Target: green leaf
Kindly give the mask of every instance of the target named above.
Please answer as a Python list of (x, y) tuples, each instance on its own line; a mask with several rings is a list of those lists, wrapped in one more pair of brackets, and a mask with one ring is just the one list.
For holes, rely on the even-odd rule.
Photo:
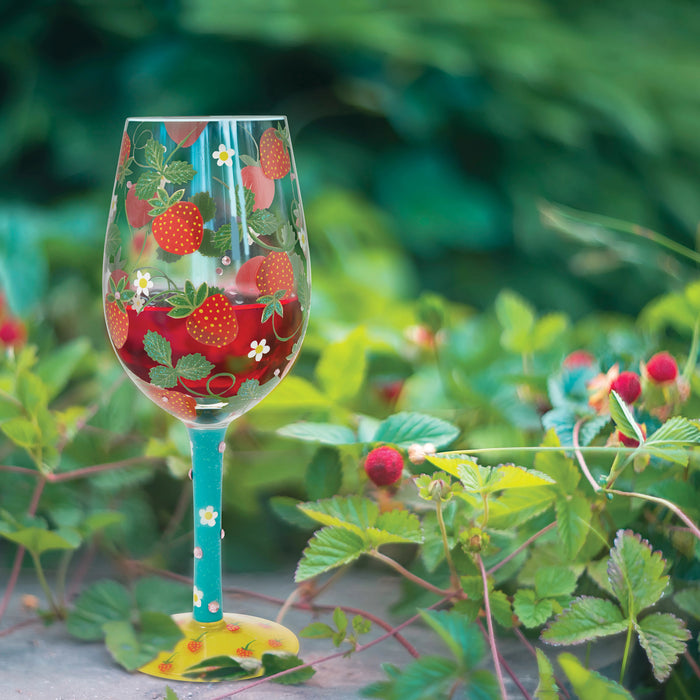
[(419, 610), (420, 615), (427, 624), (435, 631), (451, 652), (461, 668), (472, 669), (480, 662), (484, 654), (484, 640), (477, 627), (462, 614), (452, 611), (441, 611)]
[(183, 675), (194, 680), (201, 681), (212, 681), (235, 680), (249, 675), (263, 665), (255, 658), (246, 659), (245, 665), (237, 659), (230, 656), (221, 655), (214, 657), (209, 657), (187, 668)]
[(326, 623), (314, 622), (306, 626), (298, 633), (302, 638), (319, 639), (332, 638), (336, 631)]
[(367, 545), (361, 536), (347, 529), (332, 527), (327, 527), (315, 533), (304, 552), (296, 570), (295, 579), (298, 582), (311, 578), (331, 569), (354, 561), (367, 550)]
[(525, 627), (532, 628), (537, 627), (545, 623), (552, 614), (553, 610), (552, 601), (548, 599), (537, 599), (533, 590), (527, 589), (521, 589), (516, 592), (513, 601), (513, 610)]
[(517, 527), (550, 508), (553, 503), (556, 493), (553, 486), (545, 486), (526, 489), (516, 489), (507, 491), (495, 498), (491, 497), (489, 509), (489, 526), (498, 529), (505, 529)]
[(75, 602), (73, 610), (69, 613), (66, 624), (68, 632), (77, 638), (91, 641), (100, 640), (104, 638), (103, 624), (112, 621), (124, 621), (129, 619), (132, 605), (132, 600), (127, 590), (116, 581), (104, 580), (93, 584), (83, 592)]
[(48, 390), (42, 379), (37, 375), (25, 370), (19, 373), (16, 384), (16, 395), (28, 415), (33, 416), (37, 414), (42, 408), (46, 408), (48, 404)]
[(354, 330), (343, 340), (328, 344), (323, 351), (316, 365), (315, 373), (320, 385), (325, 393), (335, 402), (347, 401), (355, 397), (359, 392), (364, 382), (367, 367), (366, 350), (368, 341), (365, 328), (359, 327)]
[(138, 608), (143, 611), (158, 612), (166, 614), (173, 614), (192, 607), (192, 587), (175, 581), (169, 581), (159, 577), (147, 577), (138, 580), (134, 588), (134, 597)]
[(538, 568), (535, 574), (535, 590), (538, 598), (551, 597), (567, 596), (571, 595), (576, 587), (577, 577), (575, 573), (569, 568), (561, 566), (547, 566)]
[(204, 378), (208, 376), (214, 368), (214, 365), (206, 359), (203, 355), (197, 353), (183, 356), (177, 362), (175, 368), (175, 372), (180, 376), (187, 380), (196, 381)]
[(489, 600), (491, 613), (495, 621), (502, 626), (509, 629), (513, 627), (513, 610), (509, 598), (503, 591), (498, 590), (494, 590), (489, 593)]
[(170, 344), (166, 338), (154, 331), (148, 330), (145, 335), (143, 343), (145, 351), (153, 361), (161, 365), (172, 367), (172, 353)]
[(542, 639), (548, 643), (556, 645), (576, 644), (619, 633), (627, 630), (629, 622), (623, 616), (619, 607), (609, 600), (586, 596), (582, 596), (575, 599), (570, 606), (555, 618), (542, 633)]
[(536, 652), (539, 680), (538, 686), (535, 691), (535, 700), (559, 700), (559, 689), (555, 680), (552, 664), (542, 650), (538, 648)]
[(645, 441), (644, 448), (654, 456), (686, 466), (689, 459), (689, 451), (683, 447), (700, 444), (700, 428), (693, 422), (677, 415), (666, 422)]
[(668, 585), (669, 577), (663, 574), (666, 563), (659, 552), (653, 552), (648, 542), (629, 530), (618, 530), (608, 564), (608, 576), (614, 594), (621, 604), (622, 609), (626, 617), (636, 617), (641, 611), (657, 602)]
[(700, 586), (695, 586), (682, 590), (675, 594), (673, 600), (683, 611), (698, 620), (700, 620)]
[(383, 544), (392, 543), (422, 543), (423, 535), (420, 521), (417, 515), (408, 511), (397, 509), (382, 513), (377, 517), (375, 526), (366, 528), (365, 532), (373, 547), (378, 547)]
[(336, 626), (338, 636), (340, 640), (337, 645), (342, 642), (345, 638), (348, 626), (348, 620), (346, 614), (340, 607), (335, 607), (333, 614), (333, 621)]
[(164, 171), (165, 178), (170, 182), (176, 184), (184, 184), (191, 181), (196, 173), (196, 172), (191, 164), (185, 161), (173, 161), (167, 165)]
[(137, 198), (143, 200), (151, 200), (155, 195), (160, 183), (161, 177), (158, 172), (150, 171), (144, 171), (139, 177), (135, 186), (134, 193)]
[(152, 384), (159, 387), (166, 388), (171, 388), (176, 386), (178, 382), (178, 373), (174, 368), (160, 365), (149, 370), (149, 378)]
[(573, 560), (581, 549), (588, 535), (592, 515), (589, 500), (575, 492), (573, 495), (560, 497), (556, 502), (557, 531), (566, 559)]
[(532, 335), (535, 324), (535, 311), (521, 296), (509, 290), (502, 290), (497, 297), (494, 305), (497, 318), (503, 329), (501, 337), (501, 343), (506, 350), (520, 354), (532, 352)]
[(38, 527), (30, 527), (12, 531), (0, 530), (0, 536), (26, 548), (32, 555), (39, 556), (47, 551), (56, 550), (70, 550), (75, 549), (79, 546), (81, 541), (79, 536), (75, 531), (65, 530), (48, 530)]
[(342, 482), (342, 464), (338, 450), (331, 447), (320, 447), (315, 453), (307, 468), (305, 476), (305, 484), (308, 497), (313, 500), (334, 496), (340, 489)]
[(374, 442), (390, 443), (399, 447), (407, 448), (416, 443), (431, 443), (438, 448), (445, 447), (459, 435), (459, 430), (449, 422), (427, 415), (411, 412), (400, 412), (389, 417), (379, 425), (373, 438)]
[(273, 682), (286, 685), (303, 683), (309, 680), (315, 674), (315, 670), (311, 667), (306, 667), (297, 671), (291, 671), (293, 669), (304, 664), (303, 660), (293, 654), (280, 652), (267, 652), (262, 655), (262, 661), (265, 677), (286, 671), (290, 672), (278, 678), (273, 679)]
[(686, 651), (686, 641), (691, 638), (691, 634), (683, 621), (671, 614), (665, 613), (658, 613), (647, 616), (635, 625), (639, 640), (647, 655), (652, 666), (654, 676), (659, 683), (665, 682), (669, 676), (679, 656)]
[(107, 622), (103, 625), (106, 646), (116, 661), (130, 671), (134, 670), (155, 658), (162, 651), (170, 651), (184, 635), (171, 616), (163, 613), (146, 611), (141, 613), (138, 629), (134, 628), (129, 621), (121, 620)]
[(179, 700), (178, 696), (177, 695), (169, 686), (166, 686), (166, 695), (164, 700)]
[(88, 536), (113, 525), (121, 523), (125, 520), (124, 514), (116, 511), (97, 511), (86, 517), (80, 525), (80, 529), (83, 534)]
[(325, 423), (303, 422), (298, 422), (280, 428), (276, 431), (280, 435), (310, 442), (316, 442), (328, 445), (343, 445), (354, 444), (357, 442), (357, 438), (352, 430), (344, 426)]
[[(574, 492), (581, 479), (581, 473), (572, 460), (563, 452), (544, 451), (536, 453), (534, 464), (537, 470), (551, 477), (556, 483), (559, 490), (567, 494)], [(554, 430), (549, 430), (542, 443), (542, 447), (560, 447), (560, 442)]]
[(613, 389), (609, 395), (609, 404), (611, 416), (618, 430), (628, 437), (635, 439), (642, 445), (645, 439), (641, 429), (634, 417), (631, 410), (618, 394)]
[(632, 696), (619, 684), (593, 671), (586, 669), (576, 657), (569, 653), (563, 653), (558, 656), (558, 661), (580, 700), (635, 700)]
[(565, 313), (551, 313), (543, 315), (536, 323), (530, 341), (531, 352), (537, 352), (549, 349), (566, 330), (569, 324), (569, 320)]
[(92, 351), (92, 347), (88, 338), (78, 338), (52, 349), (50, 353), (46, 353), (41, 357), (36, 369), (36, 373), (44, 383), (48, 392), (48, 398), (52, 399), (60, 394), (78, 369), (82, 367)]
[(36, 424), (32, 421), (23, 417), (17, 417), (6, 420), (0, 424), (0, 428), (10, 440), (19, 446), (30, 450), (40, 444), (41, 438), (40, 432)]
[(402, 670), (401, 675), (396, 678), (393, 687), (392, 698), (400, 698), (404, 700), (423, 700), (427, 698), (445, 698), (451, 686), (456, 680), (457, 667), (454, 661), (445, 658), (433, 656), (423, 656)]
[(299, 528), (308, 529), (316, 527), (314, 521), (303, 513), (298, 507), (302, 501), (289, 497), (283, 496), (275, 496), (269, 499), (269, 504), (276, 516), (287, 523)]
[(379, 514), (379, 507), (371, 500), (360, 496), (346, 497), (336, 497), (308, 503), (300, 504), (299, 508), (307, 515), (323, 525), (341, 527), (350, 530), (363, 537), (367, 529), (375, 525)]

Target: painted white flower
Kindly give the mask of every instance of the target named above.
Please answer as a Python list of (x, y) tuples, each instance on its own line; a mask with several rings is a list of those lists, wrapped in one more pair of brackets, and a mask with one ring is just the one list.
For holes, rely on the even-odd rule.
[(270, 348), (267, 344), (266, 338), (259, 341), (255, 340), (250, 343), (251, 350), (248, 354), (248, 358), (255, 358), (256, 361), (260, 361), (263, 355), (269, 352)]
[(142, 295), (149, 296), (149, 291), (153, 286), (150, 273), (147, 272), (143, 273), (140, 269), (136, 273), (136, 278), (133, 283), (136, 290), (136, 295)]
[(200, 522), (203, 525), (207, 525), (211, 527), (215, 526), (217, 518), (219, 514), (214, 510), (213, 506), (206, 506), (208, 507), (199, 510)]
[(133, 298), (131, 306), (134, 311), (138, 313), (142, 311), (144, 307), (146, 302), (145, 298), (138, 294), (136, 294)]
[(231, 167), (233, 162), (233, 156), (235, 155), (235, 151), (232, 149), (227, 149), (225, 144), (220, 144), (218, 150), (213, 152), (212, 155), (213, 158), (217, 159), (217, 165), (219, 166), (226, 165)]
[(194, 585), (193, 592), (193, 603), (194, 607), (201, 607), (202, 601), (203, 592)]

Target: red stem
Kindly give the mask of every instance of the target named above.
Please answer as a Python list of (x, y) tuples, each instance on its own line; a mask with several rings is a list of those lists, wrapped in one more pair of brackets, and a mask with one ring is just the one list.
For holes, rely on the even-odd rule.
[(489, 575), (500, 568), (515, 557), (537, 539), (556, 526), (556, 520), (540, 530), (525, 541), (516, 549), (510, 554), (490, 568), (487, 572)]
[[(528, 700), (533, 700), (532, 697), (524, 687), (512, 669), (507, 663), (503, 656), (499, 651), (499, 659), (501, 664), (521, 692), (522, 695)], [(481, 621), (477, 619), (477, 623), (484, 637), (488, 642), (488, 634)]]
[(488, 632), (488, 637), (499, 687), (503, 700), (507, 700), (507, 695), (500, 663), (498, 649), (497, 649), (490, 607), (487, 574), (481, 556), (477, 553), (475, 556), (479, 566), (483, 584), (484, 604), (485, 608)]

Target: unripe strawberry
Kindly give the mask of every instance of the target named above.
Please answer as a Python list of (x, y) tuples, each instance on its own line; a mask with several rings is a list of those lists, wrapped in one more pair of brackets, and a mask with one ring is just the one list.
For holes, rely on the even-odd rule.
[(626, 403), (631, 404), (635, 402), (640, 396), (642, 391), (640, 377), (634, 372), (628, 371), (624, 371), (612, 381), (610, 389), (615, 391)]
[(678, 367), (675, 359), (667, 351), (662, 351), (652, 356), (645, 366), (646, 373), (650, 380), (658, 384), (668, 383), (676, 380), (678, 373)]
[(395, 448), (387, 446), (383, 446), (374, 449), (367, 455), (364, 466), (365, 471), (370, 480), (377, 486), (384, 486), (392, 484), (398, 481), (401, 477), (403, 469), (403, 459), (400, 453)]

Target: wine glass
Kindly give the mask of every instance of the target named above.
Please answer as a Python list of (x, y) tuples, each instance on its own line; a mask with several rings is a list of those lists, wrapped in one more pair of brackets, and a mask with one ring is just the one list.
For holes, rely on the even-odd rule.
[(223, 613), (221, 566), (222, 465), (227, 425), (264, 398), (289, 371), (299, 351), (309, 318), (310, 268), (304, 216), (287, 122), (284, 116), (128, 118), (123, 133), (107, 230), (103, 267), (103, 303), (109, 338), (127, 375), (148, 398), (184, 423), (191, 439), (194, 512), (194, 574), (193, 611), (172, 616), (185, 635), (172, 652), (163, 653), (140, 670), (174, 680), (212, 680), (212, 673), (201, 672), (207, 659), (229, 655), (249, 669), (248, 677), (262, 673), (258, 661), (266, 651), (298, 651), (297, 637), (281, 625), (245, 615)]

